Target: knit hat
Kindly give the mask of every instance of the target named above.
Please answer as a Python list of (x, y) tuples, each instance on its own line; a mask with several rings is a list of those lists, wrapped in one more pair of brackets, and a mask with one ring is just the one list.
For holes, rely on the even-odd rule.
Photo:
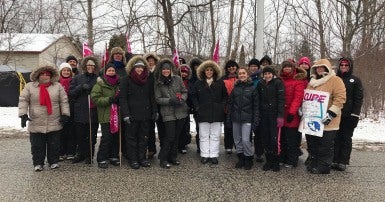
[(61, 72), (63, 68), (69, 68), (72, 72), (72, 69), (69, 63), (62, 63), (59, 67), (59, 72)]
[(264, 67), (262, 71), (264, 75), (266, 72), (273, 73), (271, 74), (275, 75), (275, 71), (272, 67), (268, 66)]
[(113, 68), (116, 70), (116, 68), (114, 64), (112, 63), (108, 63), (104, 68), (104, 72), (105, 74), (107, 70), (112, 67)]
[(254, 65), (258, 66), (259, 69), (260, 67), (260, 61), (257, 59), (254, 58), (250, 60), (248, 64), (248, 66)]
[(72, 55), (69, 55), (66, 59), (67, 64), (70, 60), (73, 60), (77, 62), (78, 64), (78, 61), (76, 57)]
[(306, 64), (310, 67), (311, 66), (310, 62), (311, 63), (309, 58), (307, 57), (303, 57), (299, 59), (301, 60), (298, 61), (298, 65), (305, 64)]
[(185, 64), (184, 64), (180, 66), (180, 71), (183, 72), (190, 73), (190, 68)]
[(133, 65), (133, 67), (137, 67), (140, 66), (145, 67), (146, 66), (143, 61), (139, 60)]
[(90, 60), (87, 61), (86, 65), (90, 65), (95, 66), (95, 62), (94, 61), (90, 59)]
[(161, 69), (170, 69), (171, 71), (172, 67), (170, 63), (163, 63), (161, 67)]
[(230, 60), (226, 62), (228, 63), (225, 64), (225, 67), (226, 69), (230, 67), (235, 66), (238, 70), (239, 66), (235, 61), (231, 60)]

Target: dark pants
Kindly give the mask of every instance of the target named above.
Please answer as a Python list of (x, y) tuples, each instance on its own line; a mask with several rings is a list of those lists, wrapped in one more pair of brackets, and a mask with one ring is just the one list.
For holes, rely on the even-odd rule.
[(111, 134), (110, 129), (110, 124), (108, 123), (101, 123), (101, 130), (102, 134), (97, 155), (97, 162), (100, 162), (108, 160), (110, 158), (118, 159), (119, 157), (119, 134), (117, 133)]
[(140, 162), (146, 160), (146, 153), (148, 137), (147, 136), (149, 132), (150, 120), (139, 121), (133, 120), (130, 124), (126, 124), (126, 129), (125, 138), (127, 150), (127, 152), (130, 163)]
[(336, 131), (324, 131), (323, 136), (324, 137), (320, 137), (309, 135), (307, 135), (308, 147), (310, 150), (312, 155), (312, 159), (310, 165), (308, 165), (312, 168), (317, 168), (320, 172), (325, 173), (329, 173), (334, 154), (334, 139), (336, 135)]
[(194, 113), (193, 116), (196, 128), (196, 134), (195, 138), (197, 149), (197, 151), (200, 151), (200, 147), (199, 143), (200, 145), (199, 132), (199, 127), (197, 115), (198, 114)]
[(155, 154), (157, 152), (156, 147), (156, 140), (155, 127), (155, 123), (154, 121), (150, 121), (149, 126), (149, 131), (148, 135), (147, 148), (149, 152), (153, 152)]
[(278, 150), (280, 149), (278, 143), (278, 132), (277, 123), (276, 118), (277, 120), (277, 115), (275, 114), (271, 114), (267, 113), (261, 115), (260, 125), (261, 127), (261, 134), (263, 147), (265, 152), (269, 152), (273, 155), (279, 155)]
[(47, 156), (48, 163), (51, 164), (58, 163), (59, 161), (60, 145), (60, 136), (61, 131), (52, 131), (54, 132), (42, 133), (30, 133), (31, 150), (33, 163), (34, 166), (39, 165), (44, 165), (45, 157)]
[(352, 126), (350, 122), (349, 124), (349, 119), (342, 117), (344, 118), (341, 118), (340, 128), (337, 132), (335, 139), (334, 146), (334, 157), (333, 162), (338, 163), (345, 164), (349, 164), (352, 148), (352, 137), (354, 132), (355, 126)]
[(159, 143), (160, 147), (162, 147), (164, 140), (164, 139), (166, 135), (166, 131), (162, 116), (160, 114), (159, 117), (157, 121), (156, 122), (157, 129), (158, 133)]
[(255, 154), (258, 156), (262, 156), (264, 152), (262, 141), (261, 133), (260, 131), (260, 127), (258, 127), (254, 130), (252, 130), (252, 133), (254, 133), (254, 144)]
[[(232, 122), (229, 122), (229, 124), (226, 120), (224, 123), (224, 143), (225, 149), (232, 149), (234, 145), (233, 133), (232, 126)], [(230, 115), (225, 115), (228, 116)]]
[(185, 120), (182, 130), (181, 135), (178, 141), (178, 150), (186, 149), (185, 148), (185, 146), (191, 143), (190, 125), (190, 117), (188, 116), (183, 120)]
[(91, 125), (88, 123), (75, 123), (74, 125), (76, 133), (77, 138), (78, 150), (78, 155), (82, 158), (86, 158), (92, 160), (94, 154), (97, 135), (97, 133), (99, 125), (98, 123), (91, 123)]
[(168, 161), (172, 161), (176, 159), (177, 158), (177, 154), (178, 140), (182, 132), (183, 126), (185, 120), (183, 119), (176, 119), (178, 120), (168, 121), (164, 122), (165, 130), (166, 131), (159, 155), (159, 158), (161, 162)]
[(300, 148), (301, 140), (301, 134), (299, 133), (297, 128), (293, 128), (283, 127), (281, 133), (281, 148), (280, 161), (283, 163), (289, 164), (290, 165), (297, 166), (299, 156), (303, 154)]
[(69, 122), (64, 125), (62, 131), (61, 129), (60, 148), (60, 154), (61, 156), (68, 155), (75, 155), (76, 151), (76, 137), (72, 122)]

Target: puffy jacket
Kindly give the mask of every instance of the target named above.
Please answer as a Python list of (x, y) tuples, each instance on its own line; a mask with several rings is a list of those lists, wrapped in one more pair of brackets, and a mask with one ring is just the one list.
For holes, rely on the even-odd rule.
[(263, 79), (261, 79), (257, 87), (259, 96), (260, 106), (260, 113), (273, 114), (277, 114), (277, 117), (284, 117), (285, 94), (285, 89), (283, 83), (280, 79), (275, 77), (269, 82), (267, 82)]
[(349, 71), (342, 74), (342, 73), (339, 68), (336, 76), (339, 76), (343, 81), (345, 85), (346, 91), (346, 101), (342, 109), (342, 116), (344, 117), (348, 117), (352, 115), (358, 117), (360, 114), (363, 102), (363, 91), (364, 91), (361, 80), (357, 77), (353, 75), (353, 61), (349, 58), (340, 58), (340, 64), (342, 60), (349, 60)]
[[(45, 67), (40, 67), (36, 69), (32, 72), (30, 76), (31, 80), (25, 87), (21, 93), (19, 97), (19, 101), (18, 106), (19, 109), (18, 114), (20, 116), (26, 114), (30, 117), (31, 121), (28, 122), (28, 131), (31, 133), (45, 133), (62, 130), (62, 126), (59, 121), (61, 115), (65, 115), (70, 116), (70, 112), (69, 107), (68, 98), (64, 89), (61, 84), (57, 82), (59, 75), (56, 69), (52, 67), (47, 66)], [(46, 106), (40, 105), (40, 89), (38, 79), (39, 76), (42, 71), (50, 71), (52, 76), (51, 79), (51, 85), (47, 89), (48, 93), (49, 93), (52, 105), (52, 114), (48, 114)]]
[[(285, 127), (298, 128), (300, 122), (300, 118), (298, 115), (298, 110), (302, 104), (303, 99), (304, 95), (304, 89), (306, 88), (307, 80), (307, 74), (305, 70), (300, 68), (292, 68), (292, 72), (289, 74), (285, 74), (281, 69), (280, 76), (284, 84), (285, 88), (285, 113), (284, 111), (285, 120), (284, 125)], [(289, 114), (293, 115), (294, 119), (288, 124), (286, 116)]]
[[(198, 122), (207, 122), (211, 123), (216, 122), (223, 122), (225, 118), (225, 108), (227, 101), (228, 97), (227, 90), (223, 81), (219, 79), (221, 75), (221, 70), (219, 66), (213, 61), (205, 61), (198, 67), (197, 71), (197, 75), (199, 80), (194, 84), (192, 101), (198, 117)], [(214, 72), (214, 76), (212, 84), (209, 86), (206, 80), (204, 73), (207, 67), (213, 68)]]
[(110, 104), (109, 99), (109, 98), (115, 96), (118, 89), (118, 84), (114, 86), (111, 85), (106, 82), (104, 78), (98, 77), (97, 82), (93, 88), (91, 92), (91, 97), (94, 103), (96, 104), (97, 108), (98, 119), (99, 123), (109, 123), (110, 119), (111, 102)]
[(249, 80), (245, 82), (238, 80), (235, 84), (232, 92), (229, 99), (229, 109), (231, 120), (232, 122), (243, 123), (254, 123), (254, 120), (258, 122), (259, 112), (259, 99), (257, 89), (253, 85), (253, 81)]

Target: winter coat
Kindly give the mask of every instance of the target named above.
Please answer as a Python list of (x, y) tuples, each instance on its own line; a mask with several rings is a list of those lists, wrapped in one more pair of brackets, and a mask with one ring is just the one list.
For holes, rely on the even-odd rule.
[[(284, 125), (285, 127), (298, 128), (300, 122), (300, 118), (298, 115), (298, 110), (302, 104), (303, 99), (304, 95), (304, 89), (306, 88), (307, 80), (307, 74), (305, 70), (301, 68), (292, 68), (292, 72), (289, 74), (285, 74), (281, 69), (280, 76), (284, 84), (285, 88), (285, 109), (284, 113), (285, 120)], [(287, 121), (287, 115), (289, 114), (293, 115), (294, 119), (289, 123)]]
[[(180, 76), (173, 75), (175, 67), (172, 61), (168, 59), (162, 59), (157, 65), (156, 69), (154, 73), (155, 83), (154, 87), (155, 89), (155, 97), (156, 103), (160, 105), (160, 113), (162, 117), (164, 122), (168, 121), (172, 121), (184, 118), (188, 116), (188, 107), (186, 103), (187, 99), (187, 91)], [(172, 66), (171, 75), (171, 83), (167, 85), (162, 82), (161, 77), (161, 72), (162, 72), (161, 68), (164, 63), (168, 63)], [(170, 98), (176, 98), (177, 93), (181, 94), (181, 105), (170, 105)]]
[(261, 79), (257, 87), (259, 96), (260, 108), (260, 113), (263, 114), (276, 114), (278, 118), (279, 117), (283, 118), (284, 116), (285, 94), (285, 90), (283, 82), (279, 78), (275, 77), (269, 82), (267, 82), (263, 79)]
[[(41, 67), (35, 69), (30, 75), (31, 82), (27, 83), (19, 97), (18, 109), (19, 108), (18, 114), (19, 116), (27, 114), (31, 120), (28, 123), (28, 131), (31, 133), (47, 133), (61, 130), (63, 125), (59, 122), (61, 114), (62, 115), (70, 116), (70, 112), (69, 107), (68, 98), (64, 89), (61, 84), (57, 82), (59, 77), (58, 71), (53, 67), (47, 66)], [(40, 97), (39, 76), (42, 71), (50, 71), (52, 76), (51, 77), (51, 85), (47, 89), (48, 93), (49, 93), (52, 105), (52, 114), (48, 114), (46, 106), (40, 105)]]
[(349, 71), (344, 73), (343, 75), (340, 70), (341, 69), (338, 69), (337, 76), (339, 76), (343, 81), (345, 85), (346, 91), (346, 101), (342, 109), (342, 117), (347, 117), (354, 116), (359, 117), (361, 110), (363, 102), (363, 90), (364, 90), (360, 79), (357, 77), (353, 75), (353, 61), (349, 58), (341, 58), (340, 61), (343, 60), (348, 60), (349, 62)]
[[(228, 97), (227, 90), (223, 81), (219, 79), (222, 73), (220, 67), (213, 61), (205, 61), (198, 67), (197, 72), (197, 76), (199, 80), (194, 84), (193, 93), (192, 91), (193, 96), (192, 101), (197, 113), (198, 118), (198, 122), (207, 122), (211, 123), (216, 122), (223, 122), (225, 117), (225, 108), (227, 101)], [(214, 79), (211, 85), (209, 86), (206, 80), (205, 73), (205, 69), (211, 66), (214, 70)]]
[(117, 91), (118, 91), (118, 83), (114, 86), (111, 85), (107, 83), (107, 81), (103, 78), (98, 76), (97, 81), (91, 92), (91, 98), (97, 107), (97, 109), (98, 119), (99, 123), (109, 123), (110, 119), (111, 102), (110, 104), (109, 99), (109, 98), (115, 96)]
[[(97, 122), (97, 115), (96, 108), (91, 99), (91, 103), (89, 107), (89, 102), (88, 98), (90, 91), (84, 90), (83, 88), (83, 84), (88, 84), (92, 88), (96, 83), (97, 78), (97, 74), (99, 71), (99, 66), (98, 62), (96, 58), (91, 56), (92, 57), (87, 57), (83, 59), (81, 66), (83, 74), (76, 75), (72, 80), (70, 86), (69, 96), (71, 101), (73, 101), (74, 107), (74, 122), (79, 123), (89, 123), (89, 119), (91, 119), (91, 122)], [(93, 60), (95, 64), (95, 70), (93, 74), (87, 73), (87, 69), (86, 65), (89, 60)], [(91, 110), (88, 108), (91, 107)]]
[[(311, 68), (311, 79), (306, 89), (328, 92), (330, 95), (328, 105), (328, 110), (333, 112), (338, 116), (334, 118), (329, 124), (324, 127), (324, 130), (327, 131), (338, 130), (340, 122), (341, 116), (341, 110), (346, 100), (346, 89), (342, 79), (338, 77), (332, 69), (330, 62), (326, 59), (322, 59), (315, 62), (315, 63)], [(316, 72), (316, 68), (320, 66), (325, 66), (328, 72), (320, 78), (317, 78)]]
[(119, 102), (121, 109), (122, 117), (130, 117), (130, 119), (137, 121), (151, 120), (154, 115), (158, 111), (156, 105), (154, 95), (154, 82), (153, 77), (149, 72), (147, 80), (143, 85), (139, 85), (132, 79), (130, 75), (131, 71), (134, 71), (134, 64), (139, 61), (142, 61), (148, 69), (148, 63), (143, 57), (139, 56), (135, 56), (127, 62), (126, 71), (127, 75), (121, 79), (119, 89), (120, 87)]
[(231, 94), (229, 100), (229, 111), (232, 122), (243, 123), (253, 123), (259, 121), (259, 99), (257, 89), (253, 87), (253, 83), (250, 79), (245, 82), (237, 81)]

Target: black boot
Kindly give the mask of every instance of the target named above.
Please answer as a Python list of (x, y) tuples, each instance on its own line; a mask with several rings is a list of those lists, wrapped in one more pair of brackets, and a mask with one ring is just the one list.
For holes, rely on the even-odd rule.
[(76, 154), (72, 160), (73, 165), (74, 163), (78, 163), (85, 160), (85, 159), (84, 155), (83, 155), (78, 152), (77, 154), (76, 152)]
[(251, 169), (253, 165), (253, 156), (245, 156), (245, 165), (244, 169), (247, 170), (251, 170)]
[(280, 167), (279, 163), (280, 159), (278, 155), (272, 155), (272, 165), (271, 167), (272, 171), (276, 172), (280, 171)]
[(271, 170), (272, 168), (272, 161), (271, 163), (272, 159), (271, 154), (266, 152), (265, 154), (266, 162), (263, 167), (263, 170), (266, 171)]
[(245, 166), (245, 157), (243, 153), (239, 153), (237, 154), (238, 158), (238, 162), (236, 163), (235, 168), (241, 168)]

